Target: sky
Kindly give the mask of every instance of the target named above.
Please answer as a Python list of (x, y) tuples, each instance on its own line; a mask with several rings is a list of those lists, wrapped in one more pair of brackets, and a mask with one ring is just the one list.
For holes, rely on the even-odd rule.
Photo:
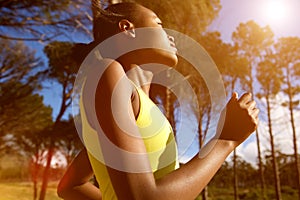
[[(274, 33), (275, 38), (295, 36), (300, 38), (300, 25), (299, 27), (300, 14), (299, 10), (300, 6), (300, 0), (225, 0), (221, 0), (222, 8), (219, 14), (218, 18), (216, 18), (209, 28), (210, 31), (219, 31), (223, 40), (226, 42), (231, 42), (231, 34), (235, 31), (237, 26), (241, 23), (245, 23), (250, 20), (253, 20), (262, 27), (269, 26)], [(271, 112), (275, 117), (274, 121), (280, 119), (281, 123), (274, 123), (273, 129), (274, 131), (275, 145), (284, 153), (293, 154), (292, 133), (289, 121), (289, 113), (287, 109), (279, 106)], [(255, 136), (253, 134), (248, 140), (238, 147), (237, 154), (254, 165), (257, 161), (257, 148)], [(269, 134), (267, 126), (267, 123), (261, 120), (258, 129), (260, 135), (261, 145), (261, 152), (270, 149)], [(295, 116), (296, 122), (296, 128), (300, 133), (300, 111), (298, 111)], [(281, 94), (277, 95), (278, 101), (282, 101), (285, 97)], [(299, 151), (300, 142), (298, 139), (298, 153)], [(261, 114), (266, 114), (265, 111), (261, 111)]]
[(277, 38), (281, 37), (292, 36), (300, 36), (300, 28), (299, 24), (300, 14), (299, 10), (300, 6), (300, 0), (221, 0), (222, 8), (217, 19), (210, 26), (209, 30), (216, 30), (221, 32), (222, 37), (225, 41), (230, 42), (231, 40), (231, 35), (235, 30), (239, 23), (244, 23), (250, 20), (254, 20), (258, 24), (263, 27), (269, 25), (272, 30)]
[[(300, 6), (300, 0), (221, 0), (222, 9), (220, 11), (219, 15), (209, 27), (209, 31), (219, 31), (223, 40), (226, 42), (231, 42), (231, 35), (235, 30), (239, 23), (245, 23), (250, 20), (253, 20), (262, 27), (269, 25), (271, 29), (274, 33), (276, 38), (292, 36), (296, 36), (300, 37), (300, 28), (299, 24), (300, 14), (299, 10)], [(292, 153), (291, 132), (289, 126), (288, 118), (285, 117), (286, 120), (280, 124), (275, 124), (274, 130), (278, 130), (275, 134), (276, 145), (285, 153)], [(257, 151), (254, 134), (247, 141), (238, 148), (237, 154), (242, 157), (247, 161), (254, 164), (256, 163)], [(49, 82), (48, 85), (48, 89), (44, 89), (45, 103), (54, 106), (54, 116), (57, 111), (55, 108), (59, 103), (52, 100), (59, 95), (59, 88), (53, 91), (53, 83)], [(261, 135), (262, 151), (270, 149), (269, 142), (269, 138), (266, 123), (261, 121), (258, 129)], [(181, 159), (185, 162), (198, 151), (197, 140)], [(273, 111), (278, 118), (282, 118), (288, 115), (288, 110), (279, 107)], [(191, 126), (187, 123), (186, 127), (190, 127), (190, 131), (195, 131), (196, 127)], [(300, 114), (296, 112), (296, 117), (300, 120)], [(296, 127), (300, 127), (300, 121), (298, 120)], [(284, 134), (280, 133), (281, 130), (287, 130)], [(300, 145), (298, 142), (298, 149)]]

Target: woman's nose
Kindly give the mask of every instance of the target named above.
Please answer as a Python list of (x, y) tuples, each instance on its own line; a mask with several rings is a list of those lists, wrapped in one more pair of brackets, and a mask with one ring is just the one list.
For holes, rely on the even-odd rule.
[(168, 39), (172, 42), (174, 43), (175, 41), (174, 37), (169, 35), (168, 34)]

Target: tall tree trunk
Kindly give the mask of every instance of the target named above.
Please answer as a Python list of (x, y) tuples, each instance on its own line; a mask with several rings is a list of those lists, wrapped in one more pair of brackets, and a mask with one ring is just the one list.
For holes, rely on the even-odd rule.
[(32, 177), (33, 181), (32, 179), (33, 183), (33, 200), (36, 200), (37, 198), (38, 193), (37, 189), (38, 175), (39, 169), (39, 165), (38, 160), (39, 162), (39, 156), (37, 152), (36, 157), (36, 159), (33, 164), (33, 173), (32, 171), (33, 175)]
[[(257, 128), (255, 132), (256, 138), (257, 147), (258, 155), (258, 164), (260, 176), (261, 187), (261, 191), (262, 199), (265, 200), (266, 198), (266, 192), (265, 188), (266, 188), (264, 176), (264, 173), (262, 160), (260, 144), (259, 132)], [(254, 99), (253, 77), (252, 72), (253, 71), (251, 66), (250, 86), (250, 91), (252, 94)]]
[(300, 170), (298, 152), (297, 141), (297, 137), (295, 123), (294, 116), (293, 93), (292, 91), (293, 89), (290, 78), (291, 77), (290, 72), (290, 70), (287, 66), (287, 72), (286, 79), (287, 77), (288, 95), (289, 99), (288, 101), (290, 113), (291, 122), (291, 126), (293, 134), (293, 139), (294, 155), (295, 163), (296, 177), (297, 175), (296, 180), (298, 188), (298, 199), (300, 200)]
[[(297, 141), (296, 130), (295, 126), (294, 119), (293, 109), (290, 108), (291, 122), (291, 123), (293, 134), (293, 140), (294, 156), (295, 163), (296, 177), (297, 175), (296, 179), (298, 180), (296, 180), (298, 189), (298, 199), (300, 200), (300, 171), (299, 160), (297, 146)], [(289, 103), (292, 104), (292, 102)]]
[(274, 181), (276, 194), (276, 198), (277, 200), (281, 200), (282, 199), (281, 195), (280, 180), (278, 165), (276, 159), (275, 150), (274, 139), (272, 129), (271, 111), (270, 100), (268, 95), (266, 96), (267, 106), (268, 122), (270, 138), (271, 152), (273, 168), (274, 177)]
[(267, 199), (266, 198), (266, 197), (265, 190), (266, 192), (265, 185), (264, 173), (262, 160), (261, 153), (260, 142), (259, 133), (257, 129), (256, 131), (256, 140), (257, 144), (258, 158), (259, 171), (260, 175), (261, 189), (261, 196), (263, 200)]
[(298, 153), (297, 140), (296, 130), (294, 118), (294, 112), (293, 99), (292, 88), (289, 77), (289, 69), (288, 71), (287, 80), (288, 90), (289, 104), (290, 118), (291, 126), (293, 134), (293, 141), (294, 155), (295, 165), (296, 175), (297, 175), (296, 179), (298, 190), (298, 199), (300, 200), (300, 170)]
[(46, 192), (48, 184), (49, 177), (49, 173), (51, 168), (51, 163), (54, 151), (54, 143), (52, 139), (51, 138), (49, 149), (48, 148), (47, 160), (43, 175), (42, 184), (40, 193), (39, 200), (45, 200)]
[(207, 200), (208, 198), (208, 186), (205, 186), (202, 191), (201, 193), (202, 197), (202, 200)]
[(233, 169), (234, 175), (233, 179), (234, 178), (233, 182), (234, 188), (234, 199), (237, 200), (239, 199), (238, 192), (238, 183), (237, 168), (237, 162), (236, 149), (234, 149), (233, 156)]
[(37, 180), (33, 180), (33, 200), (36, 200), (37, 198)]
[(51, 167), (51, 162), (54, 154), (55, 142), (53, 136), (54, 133), (55, 135), (58, 131), (57, 125), (61, 122), (61, 120), (66, 110), (70, 105), (71, 101), (69, 94), (67, 91), (68, 80), (65, 80), (62, 84), (62, 93), (61, 91), (62, 96), (62, 100), (59, 112), (52, 127), (51, 134), (49, 138), (49, 143), (47, 156), (47, 160), (45, 168), (43, 174), (42, 182), (39, 200), (45, 200), (45, 197), (48, 184), (49, 174)]

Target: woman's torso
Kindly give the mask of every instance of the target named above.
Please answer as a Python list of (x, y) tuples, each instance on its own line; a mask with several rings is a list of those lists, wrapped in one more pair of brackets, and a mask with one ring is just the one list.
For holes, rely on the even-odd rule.
[[(133, 84), (135, 89), (133, 100), (133, 109), (136, 115), (136, 122), (145, 145), (152, 171), (156, 179), (157, 179), (165, 175), (178, 168), (177, 149), (175, 140), (171, 126), (166, 118), (160, 110), (141, 88), (139, 88)], [(82, 97), (81, 99), (80, 106), (82, 122), (83, 135), (83, 139), (87, 148), (90, 161), (101, 191), (103, 199), (117, 199), (106, 167), (104, 163), (101, 148), (99, 142), (95, 144), (95, 141), (102, 138), (98, 138), (96, 130), (92, 128), (91, 123), (87, 120), (85, 106), (89, 102), (82, 102)]]

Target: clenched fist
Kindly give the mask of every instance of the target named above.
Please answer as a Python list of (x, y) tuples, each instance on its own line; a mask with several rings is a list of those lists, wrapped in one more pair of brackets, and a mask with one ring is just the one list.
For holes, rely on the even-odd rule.
[(248, 93), (243, 94), (239, 99), (237, 94), (235, 92), (227, 104), (225, 109), (222, 111), (218, 125), (219, 139), (227, 140), (231, 140), (237, 142), (237, 146), (246, 139), (250, 134), (256, 130), (258, 122), (258, 118), (259, 110), (256, 106), (256, 102), (252, 98), (252, 94)]

